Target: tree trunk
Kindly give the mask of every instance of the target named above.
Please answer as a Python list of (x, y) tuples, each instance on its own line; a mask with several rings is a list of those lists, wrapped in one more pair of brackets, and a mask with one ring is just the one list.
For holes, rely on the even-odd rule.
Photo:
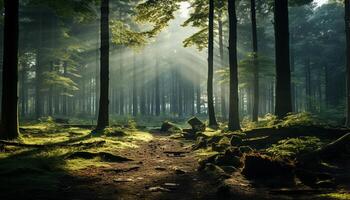
[(350, 13), (350, 5), (349, 0), (345, 0), (345, 16), (346, 42), (346, 56), (347, 82), (347, 115), (346, 126), (349, 127), (350, 127), (350, 54)]
[(276, 69), (276, 88), (275, 113), (277, 117), (281, 118), (285, 117), (288, 113), (292, 112), (291, 91), (291, 79), (289, 49), (289, 28), (288, 5), (288, 0), (275, 0), (274, 12), (275, 28), (275, 37)]
[[(219, 6), (220, 6), (218, 14), (218, 20), (219, 38), (219, 42), (220, 60), (221, 68), (225, 69), (224, 54), (223, 35), (223, 29), (222, 14), (223, 4), (223, 0), (219, 0)], [(221, 111), (222, 119), (227, 119), (226, 106), (226, 90), (225, 83), (221, 83), (220, 85), (221, 97)]]
[(5, 10), (4, 23), (4, 43), (3, 66), (3, 75), (2, 102), (1, 123), (1, 127), (0, 138), (5, 139), (16, 139), (19, 135), (18, 108), (18, 94), (17, 96), (18, 88), (18, 50), (19, 28), (19, 0), (5, 0), (4, 3)]
[(98, 121), (96, 129), (101, 130), (105, 128), (105, 127), (109, 125), (109, 69), (109, 0), (102, 0), (101, 5), (101, 47), (100, 52), (101, 50), (100, 63), (100, 93), (99, 110)]
[(156, 63), (156, 72), (155, 77), (156, 75), (155, 80), (155, 105), (156, 103), (155, 108), (155, 110), (156, 116), (160, 116), (160, 83), (159, 78), (160, 80), (159, 71), (159, 62), (157, 58)]
[(208, 81), (207, 85), (208, 107), (209, 122), (209, 126), (216, 126), (218, 125), (216, 119), (214, 106), (213, 93), (213, 89), (214, 63), (214, 0), (209, 0), (209, 24), (208, 53)]
[(138, 107), (137, 86), (137, 80), (136, 63), (136, 55), (134, 54), (136, 54), (134, 51), (133, 58), (133, 62), (134, 60), (133, 67), (133, 92), (132, 90), (133, 96), (132, 94), (133, 101), (132, 99), (133, 103), (133, 116), (136, 117), (138, 113)]
[(230, 83), (229, 106), (229, 122), (228, 129), (231, 131), (240, 130), (239, 112), (238, 87), (238, 78), (237, 43), (237, 21), (235, 0), (228, 0), (229, 27), (229, 59), (230, 65), (229, 63), (230, 71)]
[(43, 80), (42, 74), (43, 72), (43, 55), (42, 46), (44, 38), (43, 33), (43, 18), (44, 18), (42, 14), (40, 14), (39, 17), (39, 21), (38, 40), (39, 38), (36, 55), (35, 78), (35, 118), (38, 119), (42, 117), (43, 111), (43, 102), (44, 96), (42, 92)]
[(254, 79), (253, 83), (254, 87), (253, 92), (254, 93), (253, 100), (253, 112), (252, 119), (255, 123), (256, 122), (258, 121), (259, 109), (259, 75), (258, 56), (258, 44), (257, 31), (256, 12), (256, 4), (255, 0), (251, 0), (251, 10), (252, 30), (253, 50), (253, 55)]

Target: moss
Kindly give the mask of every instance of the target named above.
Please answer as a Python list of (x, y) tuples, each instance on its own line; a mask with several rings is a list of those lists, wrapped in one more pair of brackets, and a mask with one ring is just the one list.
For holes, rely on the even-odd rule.
[(321, 147), (323, 145), (322, 144), (319, 138), (315, 137), (311, 137), (305, 136), (307, 137), (290, 138), (282, 140), (280, 140), (277, 144), (273, 144), (270, 148), (266, 149), (267, 152), (277, 157), (282, 157), (280, 158), (288, 157), (292, 157), (294, 158), (306, 153), (311, 152)]
[(330, 193), (326, 194), (322, 194), (318, 196), (323, 197), (328, 199), (341, 200), (349, 200), (350, 198), (350, 193)]

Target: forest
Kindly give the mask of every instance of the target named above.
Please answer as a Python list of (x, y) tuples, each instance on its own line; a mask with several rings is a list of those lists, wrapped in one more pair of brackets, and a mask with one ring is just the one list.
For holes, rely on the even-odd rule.
[(301, 199), (324, 200), (345, 200), (350, 198), (350, 0), (0, 0), (0, 102), (0, 199), (66, 200), (130, 200), (143, 199), (186, 200), (203, 199), (234, 200)]

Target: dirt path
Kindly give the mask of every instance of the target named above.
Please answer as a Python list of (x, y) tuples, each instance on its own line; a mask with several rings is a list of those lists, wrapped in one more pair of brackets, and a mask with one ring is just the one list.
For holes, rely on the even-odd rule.
[(190, 151), (190, 147), (185, 145), (177, 140), (169, 139), (169, 137), (160, 135), (154, 135), (154, 139), (147, 143), (143, 143), (139, 144), (140, 148), (122, 150), (117, 154), (123, 156), (133, 159), (134, 161), (126, 163), (111, 164), (111, 167), (97, 168), (91, 168), (87, 170), (78, 171), (73, 177), (82, 177), (77, 179), (71, 177), (64, 180), (64, 185), (61, 194), (70, 199), (128, 199), (132, 200), (139, 199), (172, 199), (176, 200), (191, 199), (215, 199), (215, 194), (218, 183), (202, 175), (197, 172), (198, 162), (196, 157)]

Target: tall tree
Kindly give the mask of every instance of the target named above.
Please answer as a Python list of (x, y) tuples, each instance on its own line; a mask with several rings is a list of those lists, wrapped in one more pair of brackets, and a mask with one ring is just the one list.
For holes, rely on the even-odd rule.
[(0, 138), (5, 139), (14, 139), (18, 137), (19, 133), (18, 110), (18, 50), (19, 28), (19, 0), (5, 0), (4, 3), (5, 12), (4, 25), (4, 43), (3, 66), (3, 79), (2, 88), (3, 86), (2, 94), (1, 127)]
[(253, 99), (253, 112), (252, 119), (255, 123), (256, 122), (258, 121), (259, 107), (259, 74), (258, 55), (258, 45), (257, 30), (256, 11), (256, 4), (255, 0), (251, 0), (251, 15), (252, 29), (252, 33), (253, 53), (253, 72), (254, 76), (253, 85), (254, 90), (253, 93), (254, 94)]
[[(223, 22), (222, 17), (223, 7), (223, 0), (219, 0), (218, 20), (219, 43), (220, 61), (221, 67), (225, 69), (224, 53), (223, 34)], [(221, 114), (223, 119), (227, 119), (226, 106), (226, 89), (225, 84), (223, 81), (220, 85), (221, 95)]]
[(208, 81), (207, 85), (208, 107), (209, 122), (209, 126), (216, 126), (218, 125), (216, 119), (214, 106), (213, 87), (214, 66), (214, 0), (209, 0), (209, 27), (208, 48)]
[(239, 113), (238, 79), (238, 72), (237, 49), (237, 20), (235, 0), (228, 0), (228, 4), (229, 26), (229, 53), (230, 81), (229, 86), (230, 84), (229, 103), (229, 122), (228, 127), (230, 131), (240, 130)]
[(346, 60), (347, 78), (347, 115), (346, 126), (349, 127), (350, 127), (350, 1), (348, 0), (344, 0), (345, 14), (345, 20), (346, 38)]
[(109, 0), (102, 0), (101, 3), (101, 47), (100, 52), (101, 50), (100, 61), (100, 91), (99, 110), (98, 121), (96, 129), (101, 130), (105, 128), (105, 127), (109, 125)]
[(288, 0), (274, 0), (274, 15), (275, 37), (276, 77), (276, 92), (275, 109), (275, 113), (279, 118), (283, 118), (290, 112), (292, 112), (291, 83), (290, 61), (289, 52), (289, 27), (288, 4)]

